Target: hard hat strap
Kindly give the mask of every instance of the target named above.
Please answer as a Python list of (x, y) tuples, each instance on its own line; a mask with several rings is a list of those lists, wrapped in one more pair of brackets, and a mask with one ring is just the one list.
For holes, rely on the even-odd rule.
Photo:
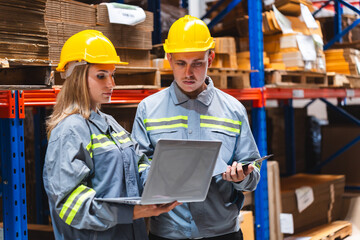
[(60, 72), (61, 78), (64, 79), (68, 78), (72, 73), (75, 67), (77, 66), (84, 65), (88, 64), (88, 62), (84, 61), (79, 61), (81, 62), (76, 61), (72, 61), (72, 62), (67, 63), (65, 68), (66, 68), (65, 72)]

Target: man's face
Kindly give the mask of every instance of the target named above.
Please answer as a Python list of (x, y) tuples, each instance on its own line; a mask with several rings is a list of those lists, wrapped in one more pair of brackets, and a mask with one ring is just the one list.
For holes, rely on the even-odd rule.
[(209, 53), (209, 51), (205, 51), (203, 52), (196, 52), (176, 53), (166, 54), (173, 72), (174, 77), (177, 84), (184, 93), (191, 98), (194, 98), (206, 88), (205, 80), (207, 73), (207, 69), (211, 64), (214, 58), (214, 52)]

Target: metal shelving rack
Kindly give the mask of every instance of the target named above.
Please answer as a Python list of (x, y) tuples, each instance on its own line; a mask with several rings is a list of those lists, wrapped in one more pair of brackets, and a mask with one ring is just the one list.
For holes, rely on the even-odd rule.
[[(55, 104), (56, 97), (60, 89), (56, 88), (51, 89), (15, 91), (11, 90), (0, 91), (0, 119), (1, 173), (0, 193), (3, 199), (4, 239), (28, 239), (26, 208), (25, 160), (24, 151), (24, 132), (23, 121), (25, 117), (23, 109), (27, 106), (50, 106)], [(266, 99), (286, 99), (290, 101), (289, 112), (290, 118), (292, 112), (291, 100), (296, 99), (332, 98), (343, 99), (350, 97), (360, 97), (360, 89), (292, 89), (264, 88), (263, 41), (261, 28), (262, 20), (261, 15), (262, 1), (248, 1), (249, 19), (249, 35), (252, 41), (250, 41), (251, 69), (256, 71), (251, 71), (251, 89), (226, 89), (222, 90), (240, 100), (252, 100), (252, 116), (254, 136), (257, 142), (261, 155), (267, 154), (265, 107)], [(256, 239), (269, 239), (268, 197), (266, 161), (261, 168), (261, 181), (255, 193), (255, 211)], [(115, 90), (110, 104), (131, 104), (138, 103), (144, 98), (159, 90)], [(155, 34), (160, 34), (160, 0), (149, 0), (149, 5), (156, 14), (154, 20), (156, 27), (154, 28)], [(240, 0), (233, 0), (217, 19), (219, 22)], [(288, 126), (294, 123), (290, 119)], [(158, 35), (155, 44), (160, 40)], [(358, 124), (359, 120), (353, 119)]]
[[(25, 117), (24, 112), (24, 108), (28, 106), (50, 106), (55, 104), (56, 96), (60, 90), (56, 87), (51, 89), (15, 91), (10, 90), (4, 91), (0, 91), (0, 120), (1, 140), (2, 178), (1, 191), (3, 199), (4, 221), (4, 239), (27, 239), (26, 193), (25, 176), (24, 135), (23, 121)], [(360, 89), (353, 89), (349, 90), (341, 89), (288, 89), (266, 88), (252, 88), (248, 89), (224, 89), (223, 91), (233, 96), (239, 100), (249, 100), (253, 102), (253, 110), (262, 111), (265, 105), (265, 99), (309, 99), (321, 97), (324, 98), (337, 98), (360, 97)], [(130, 104), (139, 103), (142, 99), (160, 90), (115, 90), (110, 104)], [(260, 222), (261, 226), (257, 230), (258, 239), (266, 239), (268, 232), (264, 230), (264, 222)], [(260, 203), (255, 203), (258, 204), (256, 211), (260, 211)], [(263, 198), (267, 197), (267, 191), (263, 193)], [(255, 216), (261, 219), (265, 216)], [(266, 238), (261, 238), (258, 234), (260, 234)]]
[(24, 140), (24, 126), (23, 122), (24, 118), (24, 97), (22, 91), (7, 91), (0, 93), (0, 146), (1, 154), (1, 176), (0, 193), (2, 194), (3, 208), (3, 224), (4, 239), (28, 239), (27, 224), (26, 191)]

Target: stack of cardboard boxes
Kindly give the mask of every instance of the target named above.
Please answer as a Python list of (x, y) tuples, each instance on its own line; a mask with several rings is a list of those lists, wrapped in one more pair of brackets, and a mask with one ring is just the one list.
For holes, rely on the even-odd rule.
[[(322, 49), (323, 47), (322, 34), (319, 22), (314, 20), (307, 6), (302, 4), (300, 1), (296, 7), (291, 7), (288, 11), (285, 7), (281, 12), (274, 7), (273, 10), (263, 14), (264, 30), (264, 50), (270, 58), (270, 64), (265, 65), (266, 68), (285, 70), (300, 70), (320, 72), (325, 72), (325, 57)], [(291, 16), (296, 13), (300, 13), (300, 16)]]
[(82, 30), (91, 29), (99, 30), (112, 41), (122, 61), (128, 62), (130, 67), (150, 67), (150, 51), (152, 47), (152, 41), (151, 34), (153, 30), (153, 13), (145, 11), (146, 16), (145, 21), (136, 25), (132, 26), (121, 24), (114, 24), (109, 22), (107, 5), (91, 5), (71, 0), (48, 0), (46, 7), (45, 20), (48, 31), (48, 35), (50, 47), (50, 59), (54, 64), (58, 63), (62, 46), (69, 37)]
[(107, 5), (97, 5), (96, 25), (95, 29), (100, 31), (111, 40), (115, 47), (122, 61), (128, 62), (131, 67), (151, 67), (150, 52), (152, 48), (153, 15), (151, 12), (145, 10), (146, 20), (138, 24), (132, 26), (121, 24), (113, 24), (109, 22), (108, 8)]
[(360, 71), (360, 51), (356, 49), (347, 48), (345, 49), (333, 49), (327, 50), (325, 51), (326, 61), (326, 68), (327, 72), (333, 72), (343, 74), (359, 75)]
[(8, 61), (13, 61), (23, 63), (43, 62), (48, 60), (48, 48), (47, 31), (44, 22), (44, 15), (46, 0), (35, 0), (30, 2), (25, 0), (16, 0), (12, 1), (0, 1), (0, 20), (1, 24), (0, 29), (0, 66), (7, 67)]
[(82, 3), (76, 1), (66, 0), (48, 0), (46, 4), (45, 17), (45, 23), (48, 31), (49, 49), (49, 57), (51, 61), (54, 65), (59, 62), (61, 50), (63, 45), (67, 39), (76, 33), (88, 29), (94, 29), (96, 22), (96, 10), (95, 6)]

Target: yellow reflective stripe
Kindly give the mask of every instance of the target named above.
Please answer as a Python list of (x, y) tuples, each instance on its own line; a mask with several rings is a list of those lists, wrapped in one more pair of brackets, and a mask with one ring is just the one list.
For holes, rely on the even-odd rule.
[(98, 148), (100, 147), (104, 147), (110, 145), (115, 145), (115, 142), (114, 141), (110, 141), (109, 139), (109, 141), (102, 143), (97, 143), (92, 145), (92, 149)]
[(63, 217), (67, 210), (71, 205), (71, 204), (78, 194), (82, 192), (85, 188), (86, 190), (86, 186), (82, 185), (81, 185), (75, 190), (74, 190), (68, 198), (63, 206), (61, 211), (59, 215), (61, 219), (62, 217), (63, 219)]
[(126, 133), (123, 131), (119, 133), (114, 133), (113, 136), (116, 137), (120, 137)]
[(146, 119), (142, 120), (145, 122), (143, 123), (152, 122), (156, 122), (169, 121), (182, 119), (184, 120), (188, 120), (188, 117), (187, 116), (183, 116), (179, 115), (181, 116), (176, 116), (168, 118), (151, 119)]
[(70, 225), (78, 210), (86, 198), (93, 193), (95, 193), (96, 192), (92, 189), (89, 189), (88, 192), (84, 193), (77, 201), (75, 205), (72, 209), (70, 213), (65, 222), (69, 225)]
[(98, 135), (92, 134), (91, 137), (91, 139), (98, 139), (99, 140), (103, 138), (108, 138), (110, 137), (104, 134), (100, 134)]
[(241, 121), (237, 121), (229, 119), (224, 118), (220, 118), (211, 116), (201, 115), (200, 118), (203, 119), (213, 120), (226, 122), (240, 125), (243, 123)]
[(140, 164), (138, 167), (138, 172), (142, 172), (143, 171), (149, 166), (151, 165), (145, 164)]
[(260, 163), (255, 163), (255, 167), (257, 167), (260, 171), (261, 167)]
[(93, 154), (91, 150), (92, 148), (92, 143), (90, 140), (90, 143), (86, 146), (86, 150), (90, 153), (90, 157), (92, 158)]
[(233, 128), (220, 125), (211, 124), (201, 123), (200, 122), (200, 127), (204, 127), (213, 128), (223, 129), (231, 132), (240, 133), (240, 129), (237, 129)]
[(173, 128), (182, 127), (186, 128), (189, 126), (186, 124), (180, 123), (178, 124), (167, 125), (159, 126), (147, 127), (146, 129), (147, 131), (161, 129), (166, 129)]
[(90, 152), (90, 150), (92, 146), (91, 141), (90, 142), (86, 147), (86, 150)]
[(124, 139), (119, 139), (117, 140), (121, 143), (125, 143), (130, 141), (130, 138), (126, 138)]

